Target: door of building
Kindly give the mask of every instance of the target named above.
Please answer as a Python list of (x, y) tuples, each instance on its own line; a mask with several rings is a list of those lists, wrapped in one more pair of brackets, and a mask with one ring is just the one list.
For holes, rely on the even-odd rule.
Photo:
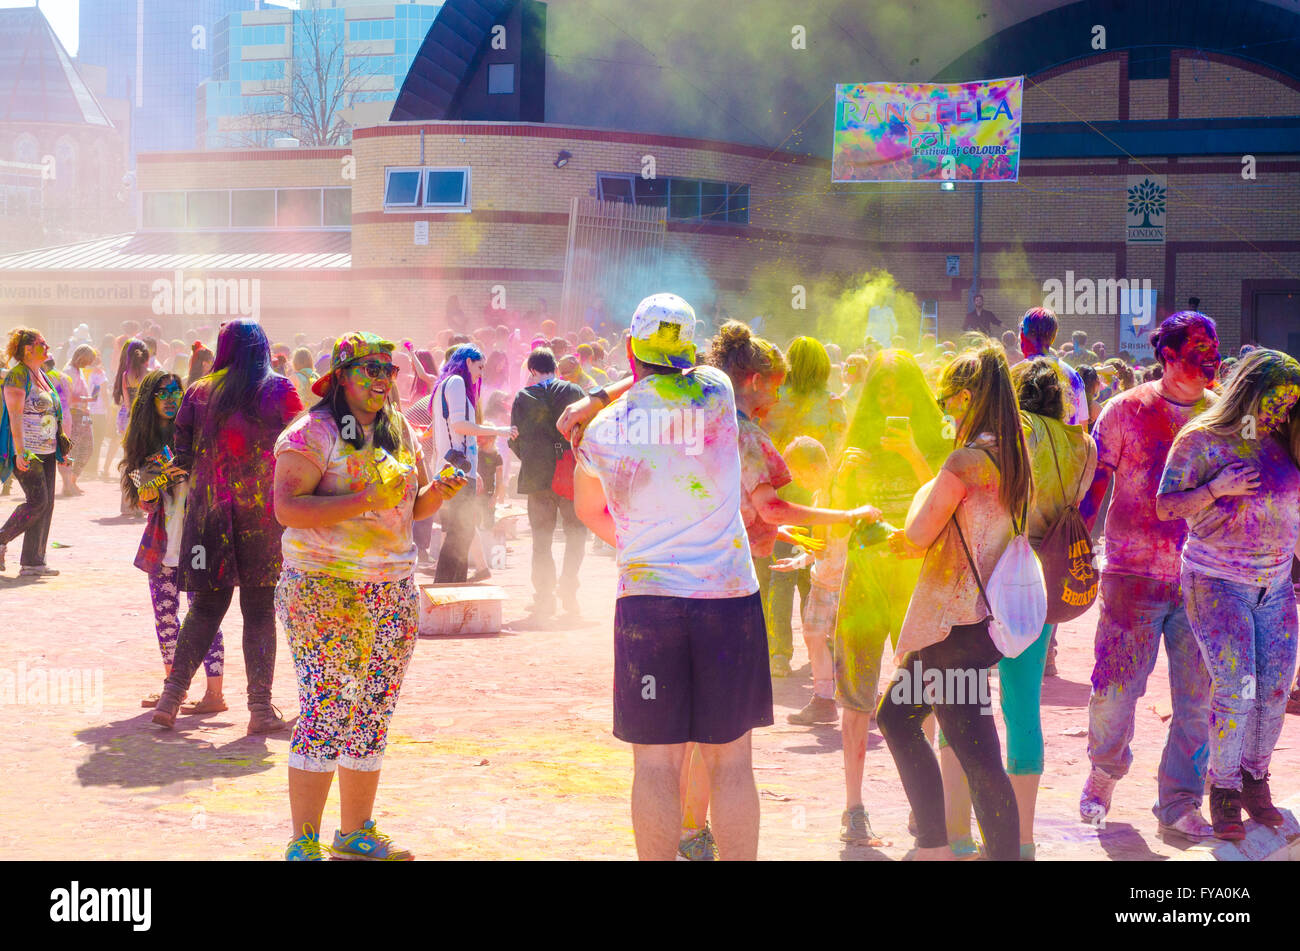
[(1253, 340), (1263, 347), (1283, 351), (1300, 359), (1300, 285), (1291, 290), (1264, 290), (1254, 292), (1252, 301), (1253, 321)]

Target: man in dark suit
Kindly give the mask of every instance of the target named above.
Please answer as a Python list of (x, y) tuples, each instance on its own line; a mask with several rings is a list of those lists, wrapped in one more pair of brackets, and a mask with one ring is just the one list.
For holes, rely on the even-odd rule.
[[(520, 493), (526, 496), (528, 519), (532, 536), (532, 581), (535, 593), (530, 612), (542, 620), (555, 614), (557, 586), (564, 612), (574, 615), (580, 614), (577, 598), (578, 576), (587, 537), (587, 529), (575, 514), (573, 501), (556, 493), (552, 488), (557, 463), (568, 446), (555, 427), (564, 407), (586, 396), (580, 386), (556, 378), (557, 362), (551, 349), (537, 348), (527, 358), (529, 384), (516, 395), (511, 412), (511, 425), (517, 428), (519, 436), (507, 443), (521, 462), (518, 484)], [(551, 545), (557, 521), (564, 522), (565, 552), (558, 587)]]

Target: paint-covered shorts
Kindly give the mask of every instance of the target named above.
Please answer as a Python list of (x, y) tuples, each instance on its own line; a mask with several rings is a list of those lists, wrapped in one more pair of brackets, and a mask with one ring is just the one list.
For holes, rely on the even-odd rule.
[(615, 618), (614, 736), (628, 743), (651, 745), (693, 742), (722, 745), (741, 738), (753, 728), (774, 723), (772, 692), (764, 614), (759, 593), (739, 598), (711, 599), (636, 595), (617, 599)]
[(284, 625), (297, 676), (301, 713), (293, 734), (288, 765), (311, 772), (332, 772), (336, 764), (357, 771), (377, 771), (381, 766), (389, 726), (418, 635), (418, 596), (413, 579), (380, 583), (352, 582), (326, 575), (285, 568), (276, 589), (276, 613)]

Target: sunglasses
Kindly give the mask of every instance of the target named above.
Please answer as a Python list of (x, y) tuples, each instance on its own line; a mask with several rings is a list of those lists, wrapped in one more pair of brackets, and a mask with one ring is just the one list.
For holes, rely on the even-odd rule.
[(161, 390), (155, 393), (155, 398), (162, 401), (169, 401), (183, 398), (183, 391), (179, 388), (173, 387), (167, 389)]
[(393, 364), (375, 360), (361, 361), (349, 365), (349, 370), (358, 370), (364, 373), (370, 380), (386, 380), (391, 379), (398, 373), (399, 368)]

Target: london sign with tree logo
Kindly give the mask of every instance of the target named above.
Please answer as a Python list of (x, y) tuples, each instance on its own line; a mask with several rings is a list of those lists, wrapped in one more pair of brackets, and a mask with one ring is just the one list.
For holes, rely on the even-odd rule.
[(1167, 187), (1163, 176), (1130, 177), (1127, 194), (1127, 243), (1165, 243)]

